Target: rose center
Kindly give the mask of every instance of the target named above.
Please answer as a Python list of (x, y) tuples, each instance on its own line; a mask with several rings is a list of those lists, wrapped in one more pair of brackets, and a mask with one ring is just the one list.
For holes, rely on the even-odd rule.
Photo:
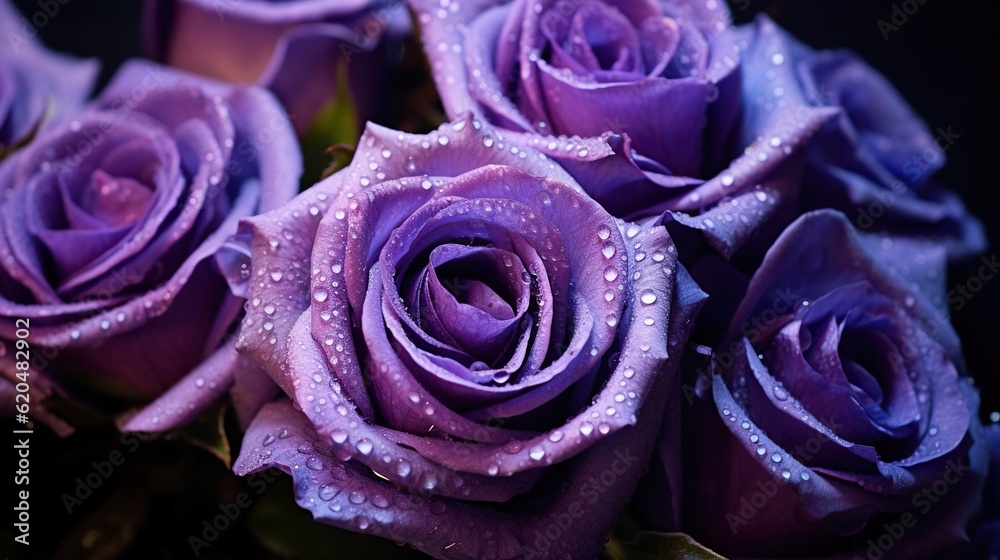
[(431, 336), (465, 353), (471, 362), (481, 362), (495, 368), (504, 361), (519, 332), (519, 325), (531, 296), (529, 284), (523, 282), (522, 274), (527, 274), (517, 255), (494, 247), (473, 247), (455, 244), (446, 244), (434, 248), (430, 253), (427, 265), (420, 274), (416, 291), (410, 302), (410, 310), (418, 310), (416, 319)]
[(147, 186), (136, 180), (125, 177), (114, 177), (101, 170), (95, 170), (88, 185), (81, 192), (78, 202), (79, 207), (108, 227), (116, 227), (130, 225), (136, 222), (148, 208), (153, 197), (153, 193)]

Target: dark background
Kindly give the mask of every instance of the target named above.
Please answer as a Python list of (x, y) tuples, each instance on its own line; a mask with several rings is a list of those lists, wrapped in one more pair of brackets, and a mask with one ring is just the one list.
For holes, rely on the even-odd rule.
[[(986, 226), (991, 245), (987, 257), (1000, 250), (1000, 225), (994, 165), (1000, 100), (985, 78), (996, 71), (1000, 35), (996, 32), (1000, 3), (942, 0), (908, 0), (907, 8), (919, 7), (886, 41), (876, 22), (891, 19), (894, 3), (902, 7), (903, 0), (734, 0), (731, 4), (737, 23), (747, 22), (763, 11), (800, 39), (817, 48), (852, 48), (895, 84), (932, 129), (949, 127), (962, 136), (947, 152), (949, 163), (937, 178), (960, 194)], [(106, 460), (113, 451), (126, 449), (112, 430), (85, 430), (63, 441), (44, 430), (37, 431), (32, 443), (32, 556), (24, 556), (22, 549), (13, 557), (174, 559), (192, 557), (185, 535), (200, 530), (201, 520), (216, 514), (219, 501), (231, 501), (245, 486), (208, 454), (177, 442), (146, 442), (126, 457), (126, 463), (70, 515), (64, 510), (59, 496), (74, 489), (74, 479), (93, 471), (92, 461)], [(316, 558), (353, 557), (351, 550), (367, 549), (364, 556), (383, 558), (417, 557), (410, 548), (340, 532), (310, 522), (308, 516), (290, 504), (291, 486), (286, 481), (271, 484), (264, 495), (255, 498), (256, 514), (245, 513), (200, 558), (281, 558), (274, 545), (264, 546), (257, 535), (264, 526), (277, 538), (294, 532), (296, 540), (322, 547), (309, 553)], [(70, 0), (40, 31), (41, 39), (52, 49), (103, 60), (102, 83), (106, 82), (123, 59), (141, 55), (140, 2), (136, 0)], [(963, 344), (970, 371), (983, 394), (983, 417), (1000, 408), (1000, 377), (995, 359), (1000, 340), (1000, 276), (985, 285), (970, 303), (952, 316)], [(950, 271), (949, 288), (973, 275), (979, 266), (975, 261)], [(15, 0), (15, 4), (29, 17), (40, 9), (37, 0)], [(7, 522), (0, 526), (1, 552), (11, 543)]]

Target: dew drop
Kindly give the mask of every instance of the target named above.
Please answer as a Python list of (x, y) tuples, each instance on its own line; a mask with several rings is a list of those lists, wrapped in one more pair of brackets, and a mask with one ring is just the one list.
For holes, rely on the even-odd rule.
[(503, 445), (503, 449), (508, 453), (514, 454), (520, 451), (522, 447), (522, 442), (517, 440), (511, 439)]
[(318, 494), (319, 498), (324, 501), (330, 501), (337, 493), (336, 489), (328, 485), (324, 484), (319, 488)]
[(373, 448), (373, 444), (371, 440), (365, 438), (358, 441), (356, 446), (359, 452), (363, 455), (368, 455), (372, 452)]
[(354, 491), (350, 493), (348, 500), (353, 504), (357, 505), (361, 504), (366, 500), (365, 495), (358, 491)]

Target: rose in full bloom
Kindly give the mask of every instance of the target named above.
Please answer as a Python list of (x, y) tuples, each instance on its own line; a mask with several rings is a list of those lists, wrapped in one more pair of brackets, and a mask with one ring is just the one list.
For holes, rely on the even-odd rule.
[(0, 365), (7, 393), (27, 363), (13, 351), (19, 327), (29, 331), (31, 389), (43, 392), (32, 399), (33, 418), (42, 413), (40, 399), (53, 390), (83, 404), (109, 411), (148, 404), (126, 427), (138, 430), (165, 430), (187, 422), (216, 401), (234, 384), (235, 371), (249, 372), (227, 335), (241, 312), (242, 298), (232, 292), (215, 259), (227, 260), (225, 249), (241, 218), (279, 206), (294, 197), (302, 165), (294, 133), (275, 98), (260, 88), (219, 84), (136, 61), (125, 66), (91, 108), (38, 137), (0, 165), (0, 343)]
[(315, 185), (283, 208), (243, 222), (254, 237), (249, 298), (238, 347), (265, 367), (289, 398), (266, 405), (250, 427), (234, 470), (241, 474), (276, 466), (294, 476), (297, 502), (324, 523), (407, 542), (438, 558), (592, 557), (598, 554), (615, 519), (629, 499), (648, 458), (665, 406), (677, 400), (676, 367), (689, 322), (703, 295), (677, 263), (675, 249), (664, 227), (644, 228), (618, 221), (605, 212), (552, 160), (467, 116), (422, 137), (369, 125), (350, 167)]
[(0, 0), (0, 160), (6, 151), (14, 148), (28, 139), (38, 127), (58, 120), (79, 110), (92, 88), (99, 67), (96, 61), (77, 60), (50, 52), (36, 41), (37, 29), (5, 0)]
[(952, 259), (980, 254), (987, 246), (982, 224), (970, 215), (958, 196), (934, 183), (933, 176), (946, 162), (945, 152), (962, 139), (962, 133), (947, 125), (931, 131), (885, 78), (848, 50), (816, 51), (786, 36), (792, 54), (787, 63), (794, 66), (807, 100), (815, 107), (837, 107), (841, 112), (810, 142), (802, 196), (805, 209), (830, 208), (842, 210), (860, 230), (886, 232), (893, 235), (932, 239), (945, 245)]
[(698, 231), (717, 250), (729, 256), (767, 223), (787, 224), (793, 218), (804, 155), (800, 146), (838, 109), (809, 106), (792, 65), (786, 63), (790, 47), (776, 26), (765, 18), (739, 29), (734, 27), (724, 1), (656, 0), (626, 3), (601, 0), (516, 0), (508, 3), (474, 0), (443, 6), (436, 0), (412, 0), (444, 107), (450, 116), (469, 110), (559, 161), (611, 214), (628, 219), (660, 217)]
[(735, 305), (706, 310), (704, 326), (715, 318), (726, 334), (713, 346), (713, 375), (699, 377), (685, 421), (683, 528), (713, 550), (742, 557), (927, 558), (964, 545), (980, 505), (987, 466), (986, 438), (978, 417), (978, 393), (967, 380), (958, 339), (943, 308), (945, 251), (940, 245), (897, 240), (892, 245), (857, 233), (842, 213), (826, 210), (803, 215), (782, 233), (748, 283), (719, 258), (697, 262), (691, 271), (710, 294), (737, 290), (743, 298)]
[[(398, 2), (389, 0), (147, 0), (145, 8), (145, 38), (150, 56), (176, 67), (235, 83), (254, 83), (270, 89), (283, 104), (300, 132), (306, 130), (315, 115), (337, 92), (350, 90), (358, 125), (379, 114), (386, 90), (385, 81), (395, 50), (389, 46), (407, 33), (409, 22), (405, 6)], [(348, 80), (346, 84), (337, 84), (340, 78)]]

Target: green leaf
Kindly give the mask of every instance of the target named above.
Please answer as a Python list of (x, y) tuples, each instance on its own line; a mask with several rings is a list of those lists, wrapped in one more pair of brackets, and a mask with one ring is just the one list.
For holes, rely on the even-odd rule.
[(340, 529), (314, 521), (311, 514), (297, 505), (294, 500), (294, 491), (290, 477), (282, 476), (273, 482), (255, 502), (248, 515), (248, 528), (267, 550), (288, 560), (341, 560), (345, 558), (374, 558), (392, 560), (419, 557), (411, 548), (398, 545), (389, 540)]
[(355, 146), (360, 135), (354, 102), (349, 86), (349, 78), (346, 64), (339, 64), (337, 76), (337, 90), (330, 102), (322, 108), (308, 128), (302, 142), (304, 169), (301, 188), (307, 188), (322, 178), (331, 174), (351, 160), (349, 157), (345, 160), (334, 153), (334, 157), (330, 157), (331, 149), (340, 146)]
[(605, 557), (609, 560), (726, 560), (725, 558), (702, 546), (689, 536), (682, 533), (663, 533), (651, 531), (642, 531), (635, 534), (627, 541), (613, 536), (606, 546), (605, 551)]
[(194, 421), (177, 432), (181, 438), (207, 451), (212, 455), (218, 458), (229, 468), (231, 464), (231, 450), (225, 429), (225, 419), (226, 405), (222, 404), (205, 412)]

